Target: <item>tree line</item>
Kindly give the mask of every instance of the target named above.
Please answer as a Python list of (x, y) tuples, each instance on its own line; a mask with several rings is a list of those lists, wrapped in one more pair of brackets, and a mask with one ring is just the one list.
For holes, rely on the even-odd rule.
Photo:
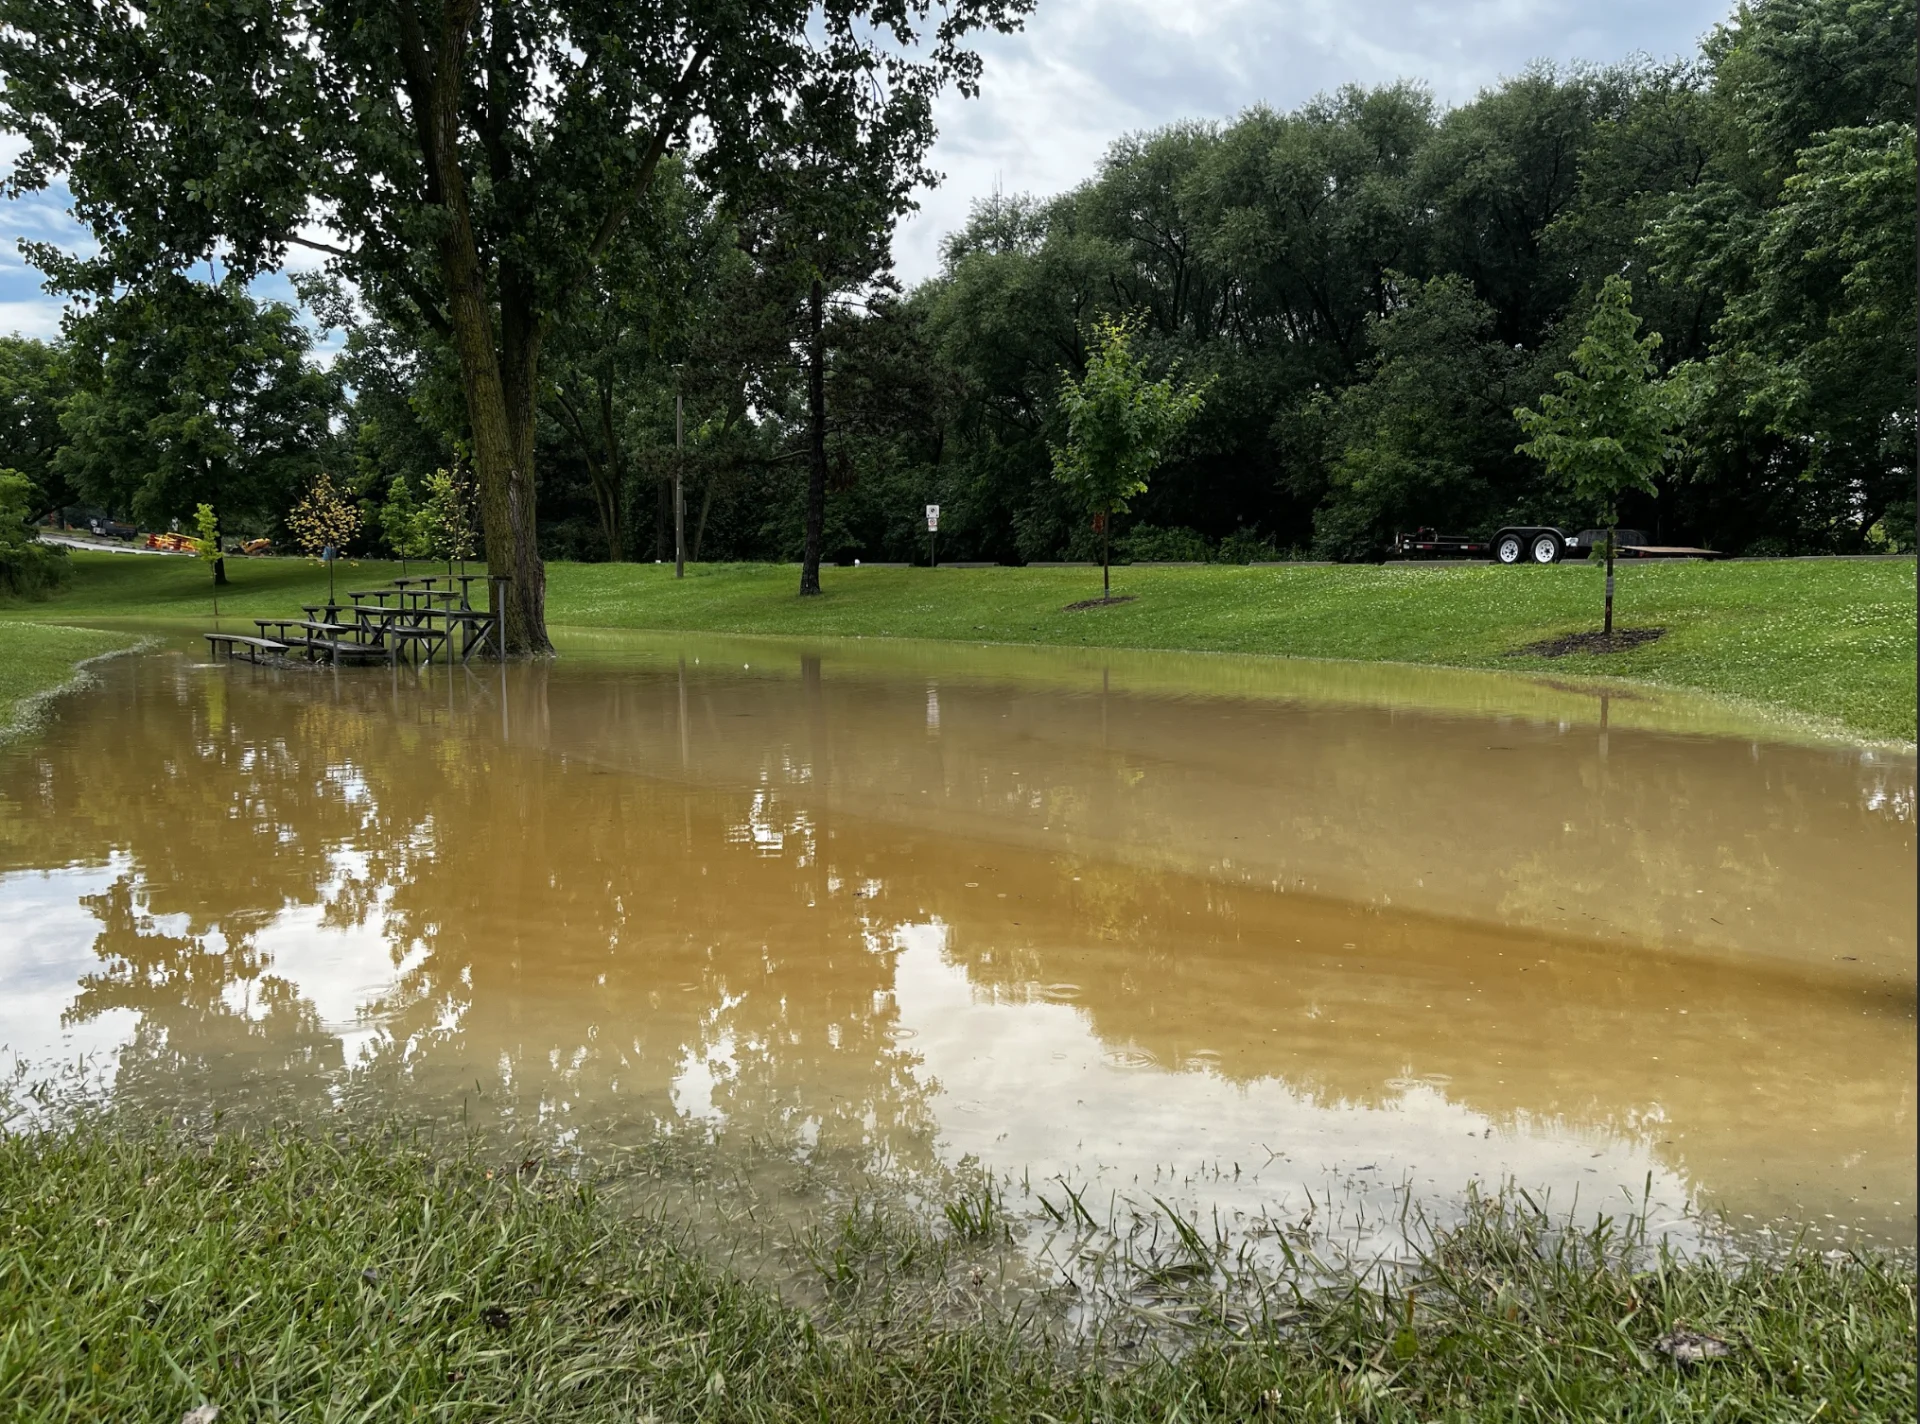
[[(273, 527), (322, 466), (366, 504), (362, 539), (384, 549), (381, 509), (419, 497), (435, 471), (472, 470), (489, 567), (515, 578), (521, 647), (543, 646), (541, 559), (672, 559), (676, 472), (693, 559), (803, 559), (816, 588), (820, 562), (924, 559), (923, 505), (940, 503), (945, 557), (1010, 562), (1068, 558), (1377, 558), (1399, 530), (1597, 519), (1578, 488), (1526, 454), (1516, 414), (1551, 396), (1611, 279), (1625, 283), (1659, 371), (1690, 374), (1673, 455), (1616, 511), (1623, 523), (1737, 553), (1911, 549), (1915, 515), (1914, 7), (1910, 0), (1758, 0), (1724, 22), (1690, 60), (1527, 71), (1450, 110), (1416, 84), (1347, 88), (1284, 113), (1266, 109), (1121, 138), (1086, 183), (1055, 197), (993, 195), (946, 241), (938, 274), (907, 290), (891, 272), (890, 232), (925, 173), (933, 94), (978, 74), (968, 31), (1017, 23), (1024, 5), (976, 0), (901, 46), (876, 42), (867, 18), (911, 27), (924, 5), (773, 6), (457, 7), (429, 34), (411, 4), (342, 8), (337, 29), (263, 11), (230, 37), (221, 8), (161, 5), (152, 25), (93, 23), (85, 85), (71, 82), (74, 13), (51, 0), (1, 0), (4, 123), (29, 139), (14, 190), (64, 172), (100, 247), (86, 258), (30, 252), (76, 306), (57, 348), (16, 340), (0, 348), (1, 461), (33, 479), (45, 502), (83, 499), (151, 519), (209, 502), (236, 527)], [(1099, 330), (1126, 322), (1145, 370), (1180, 373), (1208, 395), (1126, 506), (1099, 520), (1055, 470)], [(252, 296), (247, 283), (303, 246), (326, 266), (297, 280), (309, 310), (344, 332), (344, 353), (323, 369), (296, 312)], [(177, 96), (136, 82), (144, 64), (183, 75)]]

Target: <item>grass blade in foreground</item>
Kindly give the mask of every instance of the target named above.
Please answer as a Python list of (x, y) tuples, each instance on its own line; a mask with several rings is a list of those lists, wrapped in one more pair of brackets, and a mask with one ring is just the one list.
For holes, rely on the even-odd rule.
[[(1913, 1418), (1915, 1281), (1911, 1262), (1795, 1255), (1769, 1265), (1623, 1263), (1535, 1222), (1492, 1211), (1440, 1241), (1414, 1291), (1353, 1290), (1288, 1308), (1284, 1327), (1192, 1332), (1182, 1352), (1119, 1360), (1097, 1343), (1065, 1354), (1039, 1329), (982, 1313), (969, 1324), (847, 1312), (812, 1319), (685, 1251), (577, 1183), (377, 1144), (231, 1135), (204, 1145), (83, 1127), (0, 1139), (0, 1395), (15, 1420), (173, 1419), (209, 1403), (226, 1419), (659, 1420), (999, 1420), (1650, 1418)], [(1728, 1342), (1728, 1357), (1688, 1367), (1660, 1350), (1697, 1337)]]

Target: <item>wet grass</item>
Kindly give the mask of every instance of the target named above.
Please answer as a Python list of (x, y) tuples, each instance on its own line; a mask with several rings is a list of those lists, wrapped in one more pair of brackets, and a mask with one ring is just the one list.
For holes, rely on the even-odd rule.
[[(432, 1156), (400, 1140), (228, 1134), (201, 1140), (87, 1124), (0, 1138), (0, 1395), (12, 1420), (176, 1419), (209, 1404), (225, 1419), (1037, 1421), (1913, 1418), (1915, 1279), (1910, 1260), (1791, 1252), (1762, 1264), (1681, 1263), (1603, 1225), (1582, 1236), (1510, 1203), (1482, 1203), (1401, 1275), (1356, 1277), (1311, 1290), (1264, 1284), (1249, 1313), (1198, 1310), (1153, 1331), (1064, 1331), (1058, 1300), (1038, 1291), (1009, 1309), (997, 1303), (986, 1268), (1006, 1226), (990, 1198), (963, 1198), (937, 1229), (857, 1206), (803, 1245), (819, 1287), (805, 1310), (731, 1271), (593, 1185), (512, 1157)], [(1668, 1353), (1679, 1330), (1726, 1343), (1727, 1357), (1687, 1366)], [(1204, 1257), (1209, 1243), (1173, 1232), (1168, 1246)]]
[[(1232, 652), (1618, 677), (1744, 699), (1880, 739), (1912, 741), (1915, 734), (1915, 566), (1911, 560), (1631, 564), (1620, 571), (1617, 617), (1622, 628), (1663, 627), (1665, 637), (1627, 650), (1556, 657), (1513, 656), (1516, 650), (1597, 629), (1601, 603), (1599, 570), (1580, 564), (1533, 568), (1395, 566), (1126, 568), (1116, 571), (1115, 592), (1130, 602), (1069, 610), (1098, 589), (1097, 570), (1071, 568), (985, 569), (828, 569), (822, 598), (800, 600), (794, 567), (755, 565), (694, 566), (680, 583), (665, 565), (551, 565), (549, 619), (564, 626), (792, 635), (890, 637), (1091, 647)], [(207, 621), (211, 614), (211, 578), (195, 560), (79, 553), (69, 586), (44, 602), (0, 608), (0, 635), (8, 619)], [(234, 560), (220, 607), (227, 628), (324, 598), (325, 573), (307, 560)], [(367, 561), (338, 571), (341, 591), (385, 582), (399, 566)]]
[(80, 663), (132, 646), (137, 641), (133, 635), (29, 623), (0, 624), (0, 741), (32, 723), (36, 710), (46, 697), (75, 682), (81, 675)]
[(551, 617), (571, 625), (841, 636), (878, 636), (1335, 658), (1624, 678), (1739, 698), (1837, 724), (1874, 738), (1912, 741), (1915, 727), (1915, 568), (1912, 562), (1777, 561), (1746, 563), (1653, 563), (1621, 569), (1615, 621), (1623, 628), (1665, 627), (1663, 638), (1627, 651), (1515, 657), (1516, 649), (1599, 628), (1603, 590), (1598, 570), (1575, 564), (1543, 568), (1389, 566), (1126, 568), (1115, 574), (1115, 592), (1131, 602), (1070, 611), (1067, 605), (1097, 591), (1097, 569), (838, 569), (823, 573), (824, 596), (803, 602), (794, 593), (795, 572), (782, 566), (693, 568), (683, 583), (652, 566), (557, 565), (552, 571)]

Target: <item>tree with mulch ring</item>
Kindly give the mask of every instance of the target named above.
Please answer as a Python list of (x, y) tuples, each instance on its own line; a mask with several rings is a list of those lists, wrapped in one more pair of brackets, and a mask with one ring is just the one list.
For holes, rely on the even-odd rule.
[[(1100, 536), (1103, 592), (1098, 604), (1113, 603), (1110, 586), (1110, 539), (1113, 515), (1128, 511), (1130, 499), (1146, 490), (1148, 477), (1163, 460), (1165, 450), (1203, 407), (1205, 386), (1175, 388), (1172, 372), (1157, 382), (1148, 380), (1145, 361), (1133, 352), (1133, 342), (1144, 324), (1138, 315), (1098, 321), (1084, 379), (1063, 375), (1061, 403), (1069, 425), (1066, 445), (1051, 447), (1054, 477), (1071, 489), (1091, 515)], [(1094, 600), (1073, 607), (1096, 606)]]
[(1511, 657), (1529, 656), (1555, 658), (1581, 653), (1600, 654), (1628, 651), (1655, 642), (1665, 634), (1666, 628), (1654, 627), (1592, 633), (1570, 634), (1531, 643), (1505, 655)]
[(1616, 533), (1620, 496), (1631, 489), (1657, 495), (1655, 479), (1665, 460), (1681, 448), (1674, 432), (1684, 412), (1691, 367), (1684, 364), (1662, 380), (1652, 356), (1663, 340), (1657, 331), (1639, 338), (1640, 319), (1631, 311), (1631, 283), (1616, 275), (1606, 280), (1573, 358), (1575, 369), (1556, 374), (1561, 391), (1542, 396), (1540, 412), (1517, 407), (1514, 418), (1532, 438), (1516, 449), (1543, 462), (1549, 476), (1565, 484), (1580, 502), (1600, 508), (1606, 529), (1604, 636), (1612, 647)]

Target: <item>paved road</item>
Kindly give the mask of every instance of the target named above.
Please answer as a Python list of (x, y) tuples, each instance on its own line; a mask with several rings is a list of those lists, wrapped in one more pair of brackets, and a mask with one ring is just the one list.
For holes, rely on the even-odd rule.
[(152, 549), (145, 547), (113, 543), (95, 542), (72, 536), (44, 533), (39, 536), (40, 542), (58, 545), (85, 551), (179, 557), (194, 557), (190, 552)]

